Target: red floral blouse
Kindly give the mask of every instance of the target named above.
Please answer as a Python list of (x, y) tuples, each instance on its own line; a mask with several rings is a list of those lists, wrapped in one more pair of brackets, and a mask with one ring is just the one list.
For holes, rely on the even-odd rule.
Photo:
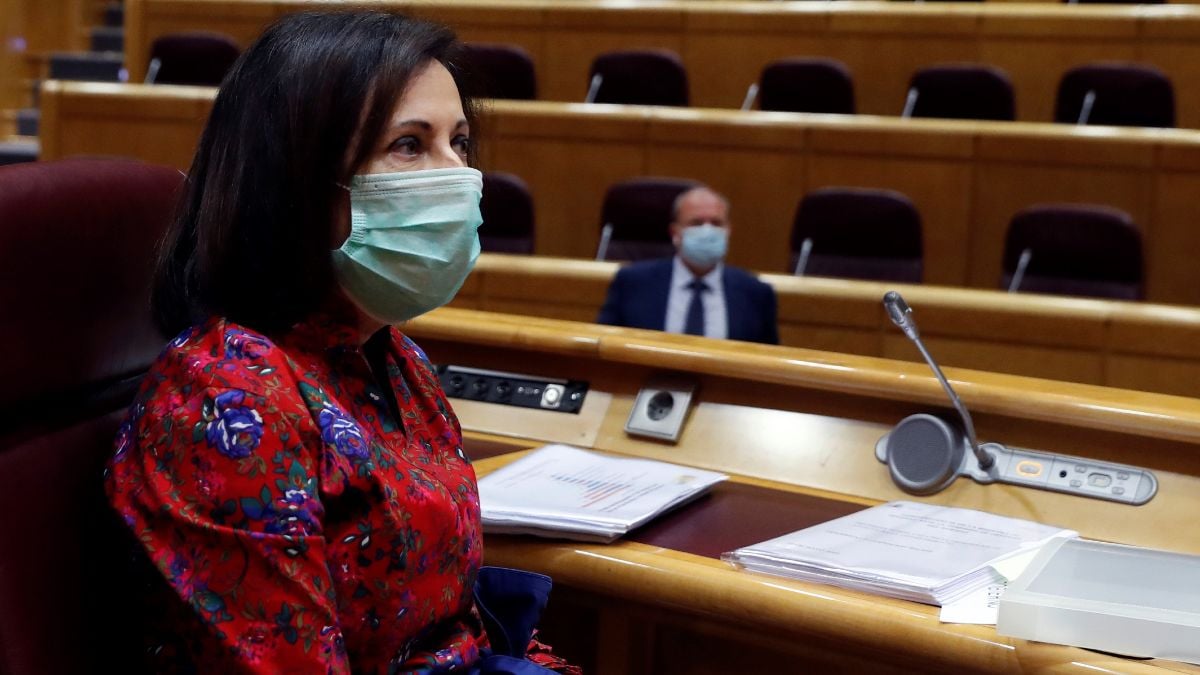
[(473, 606), (472, 592), (483, 549), (475, 474), (462, 449), (459, 425), (424, 354), (414, 343), (390, 327), (360, 348), (354, 328), (322, 314), (273, 340), (218, 318), (188, 330), (172, 341), (150, 371), (119, 435), (107, 475), (108, 496), (169, 586), (157, 627), (177, 639), (148, 649), (160, 668), (209, 672), (316, 673), (441, 671), (475, 662), (487, 641)]

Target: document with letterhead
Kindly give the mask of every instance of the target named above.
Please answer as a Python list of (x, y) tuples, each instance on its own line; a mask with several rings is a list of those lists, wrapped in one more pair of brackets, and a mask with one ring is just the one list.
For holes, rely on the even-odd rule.
[(747, 570), (817, 582), (935, 605), (949, 604), (977, 590), (1003, 581), (994, 564), (1039, 548), (1055, 537), (1078, 537), (1077, 532), (1035, 522), (966, 509), (897, 500), (722, 555), (723, 559)]
[(547, 445), (478, 480), (484, 532), (531, 534), (538, 536), (609, 542), (657, 516), (703, 494), (715, 484), (728, 478), (724, 474), (652, 460), (614, 457), (563, 445)]

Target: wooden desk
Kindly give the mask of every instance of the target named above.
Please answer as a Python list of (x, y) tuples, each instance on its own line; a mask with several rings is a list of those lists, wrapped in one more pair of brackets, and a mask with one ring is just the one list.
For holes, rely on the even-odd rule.
[[(936, 381), (921, 365), (795, 349), (741, 345), (704, 339), (442, 308), (411, 323), (406, 329), (436, 362), (588, 380), (599, 401), (586, 403), (580, 417), (462, 400), (452, 401), (471, 441), (504, 442), (518, 448), (574, 435), (579, 445), (632, 456), (647, 457), (729, 472), (742, 483), (861, 504), (908, 498), (893, 486), (872, 452), (875, 439), (906, 414), (946, 405)], [(992, 628), (938, 624), (933, 608), (814, 585), (740, 573), (711, 558), (629, 541), (610, 546), (492, 537), (487, 541), (487, 562), (540, 570), (556, 577), (552, 610), (569, 617), (586, 662), (598, 673), (802, 672), (811, 667), (856, 672), (1010, 672), (1021, 669), (1061, 672), (1152, 672), (1159, 668), (1198, 671), (1181, 664), (1128, 660), (1081, 650), (998, 637)], [(1006, 486), (980, 486), (964, 479), (926, 500), (1037, 520), (1076, 529), (1088, 537), (1200, 553), (1200, 531), (1194, 525), (1200, 485), (1200, 406), (1191, 400), (948, 368), (947, 373), (974, 412), (981, 438), (1138, 464), (1157, 471), (1161, 493), (1145, 506), (1132, 507)], [(664, 370), (688, 374), (699, 381), (698, 399), (678, 445), (633, 439), (622, 431), (637, 389), (650, 374)], [(497, 456), (477, 463), (482, 474), (509, 459)]]
[[(796, 204), (806, 191), (827, 185), (857, 185), (897, 189), (912, 197), (924, 220), (926, 283), (994, 289), (999, 281), (1003, 242), (1009, 220), (1020, 209), (1037, 202), (1101, 202), (1127, 210), (1146, 232), (1147, 298), (1158, 303), (1200, 304), (1200, 266), (1194, 264), (1194, 252), (1200, 249), (1200, 228), (1195, 227), (1195, 195), (1200, 194), (1200, 132), (888, 118), (496, 101), (483, 121), (482, 168), (515, 172), (531, 185), (538, 223), (535, 250), (540, 255), (591, 258), (598, 238), (600, 205), (609, 184), (636, 175), (685, 175), (706, 182), (732, 199), (735, 233), (731, 241), (730, 261), (763, 272), (788, 271), (787, 244)], [(42, 95), (42, 157), (49, 159), (78, 154), (125, 155), (187, 168), (214, 92), (204, 88), (49, 82)]]
[[(947, 365), (1129, 389), (1200, 397), (1200, 309), (1159, 305), (1023, 294), (1016, 296), (996, 291), (813, 278), (768, 274), (760, 277), (775, 288), (779, 303), (778, 319), (781, 342), (788, 346), (921, 362), (918, 351), (887, 319), (879, 302), (886, 290), (898, 289), (915, 309), (924, 340), (939, 360)], [(586, 322), (594, 322), (618, 263), (536, 257), (484, 254), (452, 304), (456, 307)]]
[[(794, 55), (823, 55), (845, 61), (854, 74), (859, 112), (895, 116), (902, 111), (908, 79), (916, 69), (939, 62), (981, 61), (1008, 70), (1015, 86), (1018, 120), (1051, 121), (1058, 79), (1071, 66), (1095, 60), (1147, 61), (1160, 67), (1175, 81), (1179, 126), (1200, 127), (1200, 8), (1189, 6), (1067, 6), (1058, 4), (833, 2), (758, 2), (666, 0), (631, 3), (596, 0), (389, 0), (369, 5), (397, 9), (451, 24), (465, 40), (513, 42), (528, 50), (536, 62), (540, 99), (581, 102), (586, 92), (590, 63), (600, 51), (653, 46), (678, 51), (688, 69), (693, 105), (736, 109), (766, 62)], [(225, 32), (246, 45), (274, 18), (303, 8), (345, 6), (341, 2), (289, 0), (127, 0), (126, 51), (131, 77), (140, 82), (151, 41), (165, 32), (200, 28)]]

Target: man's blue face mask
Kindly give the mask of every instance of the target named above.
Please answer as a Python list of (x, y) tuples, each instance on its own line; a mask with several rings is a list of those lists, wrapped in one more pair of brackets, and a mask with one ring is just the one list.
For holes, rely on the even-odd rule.
[(728, 237), (728, 229), (709, 223), (686, 227), (682, 230), (679, 253), (682, 258), (698, 268), (711, 268), (721, 261), (727, 253)]

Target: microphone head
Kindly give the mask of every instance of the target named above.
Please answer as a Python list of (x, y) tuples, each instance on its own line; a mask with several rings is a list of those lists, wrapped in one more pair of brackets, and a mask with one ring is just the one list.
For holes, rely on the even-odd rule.
[(888, 291), (883, 298), (883, 304), (892, 322), (911, 338), (915, 338), (917, 331), (915, 323), (911, 316), (912, 310), (897, 291)]

